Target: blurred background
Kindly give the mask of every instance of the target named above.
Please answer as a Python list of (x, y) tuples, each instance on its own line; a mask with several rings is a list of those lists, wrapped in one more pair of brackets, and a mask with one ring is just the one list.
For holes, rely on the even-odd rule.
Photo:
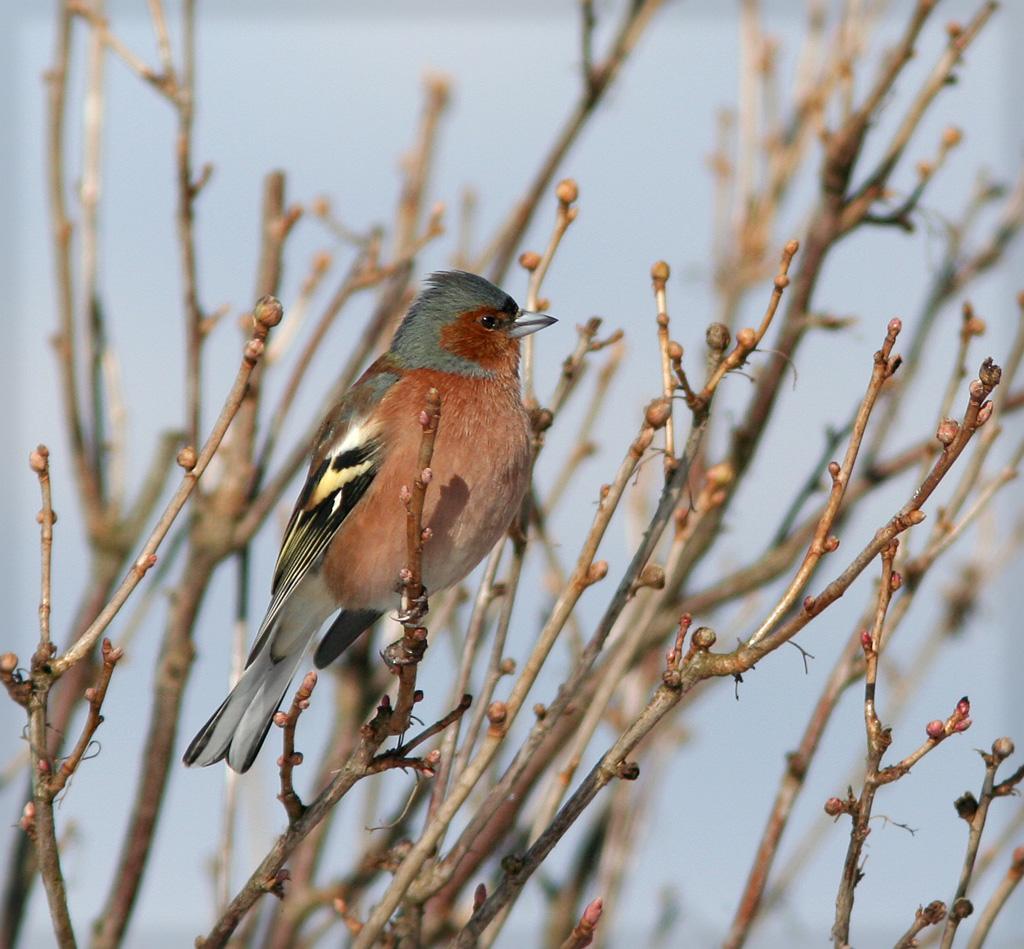
[[(197, 204), (200, 292), (205, 307), (230, 313), (209, 339), (204, 377), (208, 428), (235, 371), (240, 341), (236, 318), (253, 304), (263, 175), (284, 170), (289, 203), (328, 197), (336, 215), (357, 232), (391, 220), (400, 184), (400, 159), (413, 143), (428, 73), (448, 77), (452, 98), (441, 124), (429, 195), (447, 206), (448, 231), (417, 259), (418, 275), (452, 265), (460, 200), (467, 186), (478, 194), (472, 240), (482, 245), (520, 196), (578, 93), (580, 60), (578, 4), (529, 0), (508, 4), (399, 2), (384, 5), (200, 3), (194, 160), (213, 163), (213, 175)], [(662, 9), (559, 170), (580, 184), (579, 217), (562, 245), (543, 291), (559, 324), (536, 339), (541, 402), (575, 341), (574, 326), (595, 314), (626, 333), (626, 359), (595, 437), (598, 445), (551, 528), (570, 564), (597, 497), (656, 389), (659, 368), (649, 270), (661, 258), (673, 267), (668, 293), (673, 336), (695, 355), (717, 310), (712, 270), (713, 180), (709, 167), (721, 110), (736, 105), (740, 73), (739, 4), (689, 0)], [(917, 131), (895, 187), (912, 188), (912, 161), (932, 156), (943, 128), (956, 124), (965, 135), (929, 187), (914, 232), (867, 227), (834, 250), (815, 298), (818, 307), (856, 320), (844, 332), (809, 335), (757, 466), (730, 511), (727, 532), (696, 578), (707, 581), (761, 547), (823, 446), (825, 427), (841, 425), (862, 393), (887, 320), (898, 315), (911, 325), (943, 250), (943, 227), (961, 212), (980, 172), (1012, 186), (1022, 163), (1024, 6), (1011, 3), (999, 10)], [(659, 921), (674, 919), (666, 945), (713, 945), (727, 928), (779, 775), (834, 658), (870, 591), (866, 578), (798, 640), (814, 657), (807, 667), (795, 648), (774, 653), (739, 685), (713, 681), (678, 719), (680, 749), (657, 767), (636, 756), (659, 780), (638, 835), (613, 939), (653, 945)], [(0, 366), (8, 401), (0, 414), (1, 520), (8, 545), (0, 590), (7, 617), (0, 647), (28, 657), (35, 641), (38, 579), (38, 487), (25, 461), (38, 441), (51, 447), (56, 525), (53, 632), (58, 644), (87, 577), (49, 340), (56, 322), (44, 173), (44, 74), (53, 54), (52, 5), (10, 4), (0, 13), (2, 269), (8, 291)], [(854, 915), (858, 946), (890, 943), (907, 927), (918, 904), (950, 897), (962, 857), (965, 830), (950, 804), (983, 774), (975, 749), (1006, 733), (1024, 744), (1018, 635), (1023, 603), (1019, 546), (999, 568), (983, 606), (948, 646), (895, 729), (896, 754), (915, 748), (929, 719), (946, 716), (961, 693), (971, 696), (973, 729), (928, 757), (910, 777), (881, 792), (875, 811), (915, 831), (875, 821)], [(129, 416), (129, 482), (140, 479), (160, 432), (183, 424), (180, 281), (174, 230), (174, 114), (112, 56), (108, 59), (100, 255), (102, 283)], [(131, 639), (106, 701), (98, 758), (84, 764), (60, 810), (71, 910), (83, 933), (103, 899), (132, 792), (166, 600), (162, 593)], [(216, 848), (224, 773), (176, 768), (128, 943), (135, 946), (184, 946), (214, 918), (208, 864)], [(849, 827), (822, 814), (824, 798), (840, 794), (863, 747), (861, 692), (854, 687), (838, 710), (782, 848), (783, 864), (808, 827), (827, 822), (820, 845), (752, 946), (820, 945), (828, 934)], [(233, 582), (224, 569), (202, 610), (180, 748), (221, 699), (228, 676)], [(271, 752), (241, 782), (242, 824), (233, 888), (238, 888), (283, 825)], [(1018, 241), (999, 270), (978, 280), (967, 293), (989, 330), (970, 358), (1005, 358), (1015, 326), (1024, 252)], [(898, 445), (927, 437), (955, 355), (959, 307), (941, 313), (946, 326), (898, 420)], [(373, 303), (358, 300), (312, 366), (294, 415), (303, 422), (315, 413)], [(576, 827), (524, 891), (498, 945), (533, 945), (546, 882), (572, 854), (582, 829)], [(807, 10), (796, 0), (761, 4), (764, 31), (777, 39), (779, 88), (791, 83)], [(412, 778), (391, 773), (376, 801), (347, 809), (330, 838), (339, 855), (407, 793)], [(21, 711), (0, 702), (1, 810), (13, 826), (25, 789), (16, 762)], [(945, 19), (969, 19), (975, 4), (946, 0), (893, 94), (905, 103), (943, 48)], [(1019, 510), (1019, 489), (1013, 486), (950, 558), (952, 568), (1002, 544)], [(294, 300), (314, 252), (337, 249), (329, 231), (309, 214), (292, 236), (282, 300)], [(536, 555), (528, 563), (508, 652), (522, 659), (548, 599)], [(906, 499), (912, 480), (902, 479), (876, 493), (841, 538), (852, 552)], [(261, 616), (290, 494), (253, 547), (251, 610)], [(434, 642), (421, 671), (430, 716), (440, 710), (458, 658), (446, 643)], [(122, 40), (154, 60), (151, 25), (140, 4), (110, 1), (106, 11)], [(770, 259), (802, 228), (817, 185), (811, 173), (799, 180), (771, 237)], [(913, 5), (895, 1), (884, 9), (854, 88), (862, 89)], [(715, 620), (720, 645), (750, 633), (771, 601), (742, 602)], [(625, 509), (617, 517), (599, 555), (621, 569), (639, 537)], [(548, 484), (565, 456), (558, 434), (574, 432), (586, 400), (577, 397), (538, 467), (539, 484)], [(942, 610), (937, 583), (932, 607), (921, 605), (891, 658), (897, 668)], [(326, 731), (326, 700), (302, 719), (301, 745), (311, 757)], [(36, 886), (26, 946), (51, 940), (42, 888)], [(543, 250), (554, 214), (554, 199), (543, 201), (522, 249)], [(994, 932), (993, 944), (1011, 946), (1024, 925), (1020, 894)], [(744, 300), (739, 326), (758, 322), (772, 286), (768, 278)], [(601, 50), (619, 16), (619, 5), (598, 1), (595, 46)], [(735, 412), (750, 391), (747, 379), (727, 378), (718, 412)], [(651, 504), (660, 466), (653, 464), (623, 508)], [(876, 157), (901, 109), (892, 105), (868, 144), (865, 165)], [(600, 615), (609, 592), (596, 587), (580, 605), (583, 627)], [(536, 701), (550, 701), (564, 670), (556, 660), (535, 689)], [(1022, 806), (1012, 800), (992, 807), (992, 835)], [(526, 274), (514, 267), (504, 287), (522, 303)], [(118, 644), (135, 611), (129, 603), (108, 633)], [(608, 743), (609, 731), (596, 740), (585, 768)], [(73, 91), (70, 115), (81, 109), (81, 86)]]

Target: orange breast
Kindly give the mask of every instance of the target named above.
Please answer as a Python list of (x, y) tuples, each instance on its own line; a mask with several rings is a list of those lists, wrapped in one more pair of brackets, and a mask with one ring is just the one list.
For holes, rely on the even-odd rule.
[(458, 582), (476, 566), (511, 523), (528, 486), (529, 440), (527, 417), (515, 383), (486, 379), (469, 379), (417, 369), (395, 384), (379, 405), (386, 431), (393, 434), (384, 449), (384, 461), (373, 483), (340, 528), (324, 560), (325, 581), (341, 607), (392, 610), (399, 606), (398, 577), (406, 561), (405, 511), (399, 496), (403, 485), (410, 487), (415, 479), (421, 435), (417, 417), (431, 385), (441, 393), (442, 410), (432, 463), (433, 477), (426, 494), (424, 520), (433, 533), (423, 552), (424, 584), (432, 594)]

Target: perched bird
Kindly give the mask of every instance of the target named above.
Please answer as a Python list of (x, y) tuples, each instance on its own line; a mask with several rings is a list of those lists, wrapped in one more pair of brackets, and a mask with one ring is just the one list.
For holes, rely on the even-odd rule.
[(416, 421), (431, 387), (441, 394), (441, 415), (422, 521), (432, 532), (422, 556), (423, 584), (430, 593), (445, 589), (468, 575), (509, 526), (529, 485), (529, 429), (519, 387), (519, 339), (555, 322), (551, 316), (526, 312), (507, 294), (480, 276), (457, 271), (434, 274), (411, 306), (386, 353), (371, 366), (328, 414), (315, 440), (308, 474), (285, 532), (274, 573), (271, 601), (239, 682), (187, 748), (184, 764), (208, 765), (226, 757), (229, 767), (244, 773), (253, 763), (306, 649), (327, 618), (341, 609), (317, 647), (314, 660), (319, 669), (333, 661), (385, 612), (399, 604), (398, 579), (406, 560), (405, 517), (399, 491), (415, 477), (421, 434)]

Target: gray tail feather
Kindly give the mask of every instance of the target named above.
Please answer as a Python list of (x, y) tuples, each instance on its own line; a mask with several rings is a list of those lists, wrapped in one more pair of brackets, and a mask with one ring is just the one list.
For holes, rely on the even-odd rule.
[(239, 772), (247, 771), (255, 759), (267, 735), (274, 716), (284, 698), (304, 651), (299, 649), (275, 662), (271, 657), (271, 648), (265, 647), (253, 660), (229, 695), (192, 741), (183, 758), (185, 765), (208, 766), (226, 757), (230, 767)]
[(316, 667), (322, 669), (331, 663), (383, 614), (379, 610), (343, 610), (337, 616), (320, 642), (315, 653), (314, 660)]
[[(295, 629), (296, 635), (287, 636), (287, 643), (280, 642), (285, 638), (280, 615), (271, 630), (261, 632), (244, 672), (232, 691), (191, 742), (182, 758), (186, 765), (207, 766), (225, 758), (232, 769), (242, 773), (249, 769), (267, 736), (274, 717), (285, 696), (310, 639), (321, 623), (309, 621), (305, 629)], [(285, 647), (283, 656), (273, 657), (275, 645)]]

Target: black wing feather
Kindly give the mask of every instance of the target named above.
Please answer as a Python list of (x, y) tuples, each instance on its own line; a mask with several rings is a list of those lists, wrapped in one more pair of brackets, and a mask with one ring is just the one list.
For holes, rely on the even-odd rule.
[[(339, 527), (372, 483), (378, 470), (378, 443), (371, 442), (321, 461), (311, 470), (292, 516), (289, 521), (275, 568), (271, 602), (262, 625), (263, 631), (251, 650), (247, 664), (263, 649), (265, 639), (274, 627), (273, 621), (287, 599), (310, 570), (318, 565)], [(310, 502), (331, 472), (339, 475), (346, 469), (357, 468), (367, 466), (363, 471), (326, 493), (310, 507)]]

